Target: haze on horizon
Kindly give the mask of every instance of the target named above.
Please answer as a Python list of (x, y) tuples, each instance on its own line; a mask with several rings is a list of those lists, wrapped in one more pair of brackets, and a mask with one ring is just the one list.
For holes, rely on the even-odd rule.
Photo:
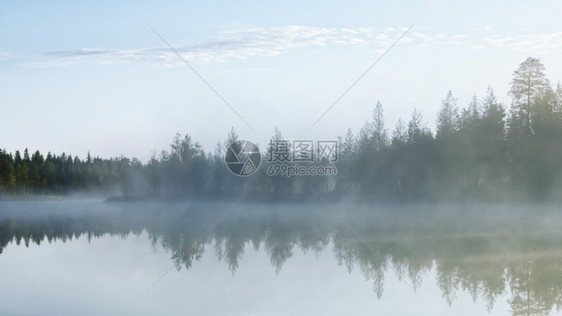
[[(356, 134), (365, 121), (371, 119), (372, 109), (378, 100), (384, 105), (387, 128), (392, 129), (398, 118), (407, 120), (414, 109), (420, 110), (432, 129), (442, 100), (451, 89), (461, 107), (467, 106), (474, 94), (482, 98), (488, 86), (492, 86), (499, 100), (508, 107), (511, 101), (507, 94), (513, 71), (528, 56), (538, 57), (546, 67), (546, 76), (556, 83), (562, 70), (562, 62), (558, 57), (562, 49), (562, 34), (558, 17), (562, 4), (555, 1), (511, 1), (460, 3), (437, 1), (384, 3), (360, 1), (344, 4), (286, 2), (281, 5), (257, 4), (243, 1), (235, 3), (172, 2), (161, 6), (143, 2), (116, 4), (112, 2), (80, 5), (68, 2), (53, 4), (38, 2), (0, 4), (0, 102), (3, 114), (0, 118), (1, 146), (12, 152), (26, 148), (43, 152), (68, 153), (84, 158), (88, 151), (100, 157), (129, 156), (146, 161), (154, 151), (165, 150), (176, 132), (188, 133), (209, 152), (234, 127), (239, 136), (265, 144), (277, 126), (287, 139), (301, 138), (309, 126), (415, 21), (415, 26), (306, 136), (312, 138), (334, 138), (344, 136), (349, 126)], [(147, 21), (256, 129), (255, 134), (198, 78), (165, 45), (147, 26)]]

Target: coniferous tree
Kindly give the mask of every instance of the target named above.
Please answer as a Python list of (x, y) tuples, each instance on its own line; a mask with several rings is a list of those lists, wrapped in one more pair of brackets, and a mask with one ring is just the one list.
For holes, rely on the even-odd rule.
[(459, 127), (459, 116), (457, 104), (456, 105), (457, 99), (453, 95), (451, 91), (448, 91), (446, 98), (442, 101), (442, 105), (440, 110), (438, 114), (437, 125), (436, 138), (446, 137), (450, 137), (458, 131)]
[[(519, 65), (518, 69), (514, 72), (509, 94), (512, 98), (512, 105), (508, 122), (508, 131), (507, 136), (513, 187), (522, 194), (528, 194), (536, 198), (545, 193), (546, 188), (542, 185), (553, 181), (547, 173), (544, 154), (540, 154), (540, 150), (549, 147), (542, 141), (547, 141), (544, 137), (545, 131), (541, 129), (544, 124), (545, 116), (552, 116), (554, 95), (551, 91), (550, 84), (544, 73), (545, 66), (536, 58), (529, 57)], [(539, 143), (541, 148), (536, 148)]]
[(543, 97), (550, 86), (550, 82), (546, 77), (544, 73), (545, 68), (539, 59), (530, 57), (519, 65), (518, 69), (514, 72), (509, 93), (513, 100), (512, 105), (512, 119), (516, 121), (511, 128), (521, 129), (520, 132), (524, 135), (531, 135), (533, 131), (531, 125), (533, 109), (538, 100)]
[(378, 100), (373, 111), (372, 134), (372, 141), (374, 148), (375, 152), (382, 152), (387, 145), (388, 139), (387, 129), (386, 131), (385, 127), (383, 111), (383, 106)]

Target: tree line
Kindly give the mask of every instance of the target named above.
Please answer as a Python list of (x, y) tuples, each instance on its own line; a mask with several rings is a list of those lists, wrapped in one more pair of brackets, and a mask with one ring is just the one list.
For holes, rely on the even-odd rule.
[[(168, 150), (154, 156), (145, 165), (135, 158), (122, 157), (107, 159), (89, 156), (84, 160), (69, 155), (48, 153), (45, 158), (38, 150), (31, 155), (27, 150), (13, 154), (0, 149), (0, 194), (45, 194), (81, 191), (106, 193), (119, 191), (124, 196), (182, 197), (214, 198), (241, 195), (248, 186), (253, 186), (252, 197), (266, 199), (304, 199), (317, 192), (326, 193), (331, 197), (353, 196), (361, 199), (409, 201), (414, 200), (452, 200), (467, 199), (494, 200), (519, 199), (542, 200), (562, 195), (562, 88), (560, 83), (554, 88), (544, 73), (545, 68), (539, 59), (530, 57), (521, 63), (513, 74), (509, 94), (512, 100), (510, 106), (499, 103), (490, 86), (483, 97), (474, 96), (469, 104), (461, 109), (451, 91), (446, 94), (437, 117), (435, 133), (430, 129), (419, 111), (414, 110), (408, 121), (399, 120), (391, 132), (385, 126), (382, 104), (378, 101), (373, 111), (373, 118), (365, 123), (356, 136), (349, 129), (347, 134), (339, 139), (337, 162), (321, 161), (320, 165), (337, 166), (338, 176), (302, 176), (289, 178), (283, 175), (269, 176), (263, 167), (251, 177), (243, 178), (232, 175), (226, 169), (224, 159), (226, 148), (239, 137), (232, 129), (224, 142), (219, 142), (213, 153), (208, 153), (188, 135), (177, 134)], [(277, 129), (271, 142), (284, 139)]]

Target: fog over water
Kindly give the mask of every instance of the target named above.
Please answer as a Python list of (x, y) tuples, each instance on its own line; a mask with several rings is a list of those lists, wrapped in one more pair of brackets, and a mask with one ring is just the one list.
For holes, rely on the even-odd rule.
[[(181, 313), (206, 315), (257, 314), (329, 315), (386, 313), (409, 314), (437, 314), (546, 315), (557, 311), (562, 301), (562, 244), (561, 221), (557, 207), (550, 205), (505, 205), (493, 204), (447, 205), (415, 204), (396, 206), (387, 205), (327, 204), (308, 203), (282, 204), (241, 203), (232, 208), (229, 203), (110, 203), (92, 200), (61, 200), (57, 201), (0, 201), (0, 276), (3, 301), (0, 307), (1, 314), (69, 314), (101, 315)], [(209, 231), (225, 211), (229, 211), (213, 229)], [(31, 298), (34, 304), (24, 304)]]
[(0, 316), (116, 315), (302, 316), (329, 315), (562, 315), (562, 35), (560, 20), (562, 1), (547, 0), (473, 1), (196, 1), (134, 1), (55, 1), (0, 2)]

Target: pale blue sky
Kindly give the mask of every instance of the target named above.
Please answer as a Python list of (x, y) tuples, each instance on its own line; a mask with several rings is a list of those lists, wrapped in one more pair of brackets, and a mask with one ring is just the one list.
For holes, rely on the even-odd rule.
[[(418, 22), (407, 36), (325, 116), (307, 137), (330, 139), (344, 134), (349, 126), (356, 132), (370, 116), (377, 99), (384, 105), (387, 127), (391, 130), (399, 117), (407, 119), (414, 108), (420, 109), (431, 128), (441, 100), (449, 89), (457, 96), (461, 107), (467, 104), (474, 93), (481, 97), (490, 84), (502, 102), (509, 105), (508, 86), (513, 70), (528, 56), (540, 57), (552, 82), (562, 81), (562, 23), (559, 18), (562, 7), (561, 1), (443, 1), (395, 2), (357, 1), (351, 2), (301, 1), (234, 1), (162, 2), (134, 1), (122, 2), (28, 1), (0, 3), (0, 147), (13, 151), (19, 149), (64, 152), (84, 157), (88, 151), (104, 157), (122, 155), (146, 160), (154, 150), (166, 149), (176, 132), (189, 133), (209, 151), (234, 127), (240, 136), (264, 145), (276, 126), (290, 139), (302, 138), (305, 131), (413, 22)], [(147, 26), (147, 21), (188, 60), (199, 72), (258, 132), (253, 133), (183, 64)]]

